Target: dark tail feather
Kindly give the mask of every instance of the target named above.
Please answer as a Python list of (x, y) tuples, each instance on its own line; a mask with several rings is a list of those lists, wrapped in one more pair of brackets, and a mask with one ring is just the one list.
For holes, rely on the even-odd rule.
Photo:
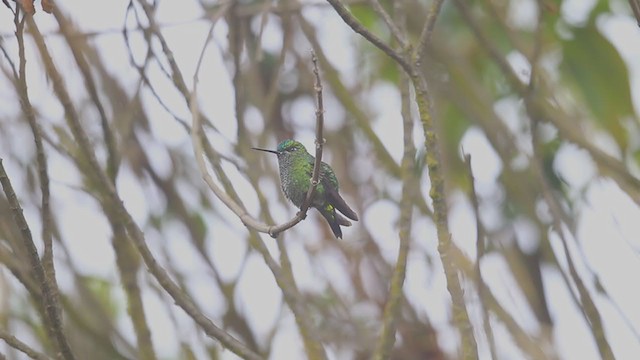
[(339, 214), (336, 214), (335, 209), (332, 205), (326, 204), (324, 208), (317, 208), (318, 210), (327, 221), (329, 224), (335, 236), (340, 239), (342, 238), (342, 232), (340, 226), (344, 221), (349, 221), (342, 217), (338, 218)]
[(357, 221), (359, 220), (357, 214), (347, 205), (345, 201), (340, 195), (337, 190), (330, 187), (325, 187), (327, 190), (327, 197), (330, 204), (331, 204), (339, 211), (347, 217), (352, 220)]

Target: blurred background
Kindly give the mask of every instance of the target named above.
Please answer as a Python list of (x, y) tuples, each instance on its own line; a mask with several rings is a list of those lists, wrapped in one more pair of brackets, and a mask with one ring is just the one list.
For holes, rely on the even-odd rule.
[[(390, 58), (347, 26), (328, 2), (307, 0), (255, 1), (37, 1), (21, 0), (0, 5), (0, 153), (4, 194), (0, 195), (0, 336), (0, 359), (29, 359), (14, 342), (15, 337), (46, 358), (70, 358), (62, 343), (79, 359), (251, 359), (217, 340), (198, 313), (232, 336), (259, 358), (294, 359), (324, 357), (331, 359), (369, 359), (380, 344), (393, 275), (406, 264), (404, 286), (398, 290), (395, 343), (390, 359), (634, 359), (640, 351), (640, 161), (640, 30), (633, 9), (640, 10), (637, 0), (456, 0), (444, 1), (418, 69), (428, 85), (431, 114), (438, 139), (451, 244), (447, 253), (435, 230), (424, 129), (412, 90), (407, 90), (403, 72)], [(282, 224), (298, 211), (281, 193), (276, 156), (252, 151), (251, 147), (275, 148), (282, 139), (295, 138), (313, 152), (317, 115), (310, 50), (317, 53), (324, 98), (324, 160), (334, 168), (343, 196), (361, 218), (337, 240), (316, 210), (276, 239), (248, 228), (207, 186), (197, 165), (191, 133), (193, 113), (202, 121), (207, 169), (224, 192), (261, 223)], [(390, 22), (414, 45), (434, 8), (434, 0), (342, 0), (352, 14), (368, 30), (394, 49), (401, 49)], [(142, 240), (167, 278), (141, 257)], [(47, 311), (47, 288), (57, 293), (57, 310)], [(467, 329), (477, 345), (470, 354), (461, 336)], [(453, 264), (452, 278), (445, 275), (442, 259)], [(402, 237), (407, 261), (397, 262)], [(19, 202), (27, 223), (20, 223), (15, 200)], [(460, 308), (468, 315), (468, 327), (461, 327)], [(461, 292), (452, 291), (451, 279), (458, 279)], [(179, 296), (169, 290), (166, 279), (172, 279)], [(4, 186), (10, 180), (17, 198)], [(185, 313), (185, 301), (196, 309)]]

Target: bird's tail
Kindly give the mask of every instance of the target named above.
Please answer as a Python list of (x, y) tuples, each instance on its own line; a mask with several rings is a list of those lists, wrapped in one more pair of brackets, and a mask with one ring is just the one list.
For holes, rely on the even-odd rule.
[(342, 238), (342, 232), (340, 226), (351, 226), (351, 222), (336, 212), (334, 207), (330, 204), (326, 203), (321, 207), (317, 207), (318, 210), (327, 221), (329, 224), (336, 238)]

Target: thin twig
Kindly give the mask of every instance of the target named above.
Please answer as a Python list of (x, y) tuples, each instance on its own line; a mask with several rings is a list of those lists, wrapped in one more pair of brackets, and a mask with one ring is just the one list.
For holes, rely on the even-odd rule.
[[(530, 336), (514, 318), (500, 303), (486, 284), (484, 283), (486, 304), (490, 311), (495, 315), (497, 319), (503, 323), (507, 330), (507, 333), (512, 337), (514, 341), (531, 359), (540, 360), (544, 360), (555, 357), (548, 356), (541, 348), (541, 344), (535, 339)], [(461, 272), (470, 278), (474, 278), (476, 269), (473, 264), (454, 243), (452, 246), (452, 256), (455, 257), (455, 264), (459, 267)]]
[(88, 164), (92, 178), (96, 183), (101, 196), (99, 198), (107, 207), (112, 209), (118, 221), (123, 223), (130, 238), (136, 246), (150, 272), (173, 299), (205, 332), (210, 337), (218, 340), (229, 349), (238, 355), (247, 359), (261, 359), (262, 357), (251, 350), (224, 330), (218, 327), (208, 318), (203, 314), (189, 297), (169, 276), (167, 272), (157, 261), (148, 247), (143, 233), (126, 209), (114, 186), (100, 165), (87, 135), (82, 126), (77, 113), (71, 102), (70, 96), (65, 87), (60, 73), (55, 66), (45, 43), (34, 22), (30, 19), (29, 28), (33, 36), (53, 85), (54, 90), (65, 110), (66, 117), (75, 139), (79, 146)]
[(43, 248), (42, 265), (49, 284), (51, 284), (51, 293), (56, 307), (56, 311), (61, 311), (58, 303), (59, 291), (56, 280), (55, 270), (53, 257), (52, 222), (52, 214), (50, 204), (50, 183), (49, 179), (47, 161), (42, 140), (42, 130), (40, 126), (37, 122), (35, 113), (29, 97), (26, 74), (26, 60), (24, 40), (24, 22), (16, 23), (16, 38), (18, 45), (19, 67), (18, 73), (19, 75), (15, 80), (15, 87), (20, 99), (21, 109), (31, 129), (36, 147), (36, 160), (38, 171), (41, 191), (42, 221), (42, 228), (41, 232), (44, 245)]
[(379, 38), (364, 27), (346, 7), (340, 0), (327, 0), (346, 24), (356, 32), (397, 62), (406, 72), (411, 73), (411, 65), (399, 52), (393, 49)]
[(431, 187), (430, 194), (433, 203), (434, 217), (438, 239), (438, 251), (443, 264), (448, 290), (452, 299), (453, 320), (461, 335), (462, 359), (478, 359), (477, 344), (464, 299), (464, 294), (456, 265), (451, 258), (453, 243), (449, 229), (446, 196), (444, 185), (444, 174), (442, 170), (439, 141), (432, 116), (431, 101), (428, 91), (426, 78), (415, 62), (410, 59), (410, 55), (405, 56), (394, 50), (365, 28), (346, 8), (339, 0), (327, 0), (349, 27), (380, 49), (397, 62), (411, 79), (415, 92), (415, 99), (425, 138), (426, 160)]
[(428, 45), (430, 41), (436, 21), (441, 9), (444, 0), (434, 0), (432, 3), (419, 39), (413, 55), (414, 63), (418, 65), (420, 64), (422, 56)]
[[(416, 181), (413, 172), (415, 165), (415, 156), (416, 150), (413, 141), (413, 131), (414, 123), (411, 113), (410, 80), (407, 74), (401, 70), (400, 90), (401, 100), (401, 110), (403, 130), (403, 156), (401, 162), (401, 169), (402, 193), (400, 203), (400, 216), (398, 224), (399, 234), (399, 245), (396, 263), (391, 280), (388, 299), (384, 309), (382, 321), (382, 328), (377, 340), (373, 360), (389, 359), (396, 339), (396, 328), (403, 298), (403, 286), (405, 279), (411, 237), (413, 202), (413, 195)], [(401, 30), (406, 31), (406, 14), (400, 2), (396, 2), (396, 17)]]
[(470, 184), (470, 197), (476, 222), (476, 257), (475, 270), (480, 303), (482, 307), (483, 322), (483, 326), (492, 359), (498, 359), (494, 335), (490, 320), (486, 298), (487, 287), (482, 275), (481, 268), (481, 261), (484, 256), (486, 247), (485, 238), (485, 230), (480, 218), (479, 203), (476, 191), (474, 177), (471, 164), (471, 154), (464, 154), (464, 158), (467, 169), (468, 176)]
[(82, 50), (81, 41), (72, 42), (72, 36), (75, 32), (72, 23), (65, 18), (58, 7), (53, 7), (53, 14), (57, 21), (61, 32), (70, 46), (69, 47), (83, 79), (90, 98), (97, 111), (99, 116), (107, 152), (107, 172), (112, 182), (115, 182), (116, 177), (119, 165), (119, 158), (117, 142), (112, 127), (109, 123), (106, 111), (98, 94), (98, 87), (91, 73), (90, 66)]
[(36, 279), (42, 290), (42, 300), (45, 313), (45, 322), (52, 327), (52, 334), (63, 358), (69, 360), (75, 359), (63, 329), (60, 311), (53, 293), (53, 286), (50, 282), (46, 274), (33, 240), (30, 228), (24, 216), (23, 211), (1, 160), (0, 158), (0, 182), (11, 209), (17, 227), (20, 229), (25, 247), (28, 251), (29, 262)]
[(561, 205), (558, 200), (553, 194), (551, 186), (543, 172), (543, 168), (540, 151), (540, 144), (538, 138), (538, 119), (532, 114), (530, 114), (531, 122), (531, 138), (533, 150), (533, 155), (532, 164), (537, 181), (540, 185), (543, 197), (548, 206), (550, 211), (553, 216), (553, 228), (560, 239), (564, 252), (570, 276), (573, 280), (579, 295), (579, 306), (588, 323), (589, 328), (596, 343), (599, 352), (602, 359), (609, 360), (615, 359), (611, 346), (606, 336), (600, 313), (595, 303), (578, 272), (574, 263), (563, 228)]
[(323, 147), (325, 140), (323, 136), (324, 114), (322, 91), (323, 90), (319, 74), (316, 53), (311, 49), (311, 57), (313, 65), (313, 72), (315, 76), (315, 80), (314, 89), (316, 93), (316, 123), (315, 132), (316, 136), (315, 143), (315, 159), (311, 181), (311, 185), (303, 202), (300, 208), (300, 212), (303, 213), (302, 217), (304, 218), (313, 198), (313, 196), (319, 181), (320, 170), (323, 151)]
[(378, 0), (369, 0), (374, 10), (383, 20), (391, 32), (395, 39), (401, 46), (402, 48), (406, 47), (408, 43), (403, 32), (391, 18), (391, 17)]

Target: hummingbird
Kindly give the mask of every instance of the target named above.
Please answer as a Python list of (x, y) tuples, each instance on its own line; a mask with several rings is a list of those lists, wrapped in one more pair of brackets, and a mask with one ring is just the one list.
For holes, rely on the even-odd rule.
[[(300, 208), (305, 199), (311, 183), (311, 179), (315, 161), (315, 157), (308, 153), (304, 145), (290, 138), (279, 143), (276, 150), (257, 148), (251, 149), (277, 154), (281, 184), (282, 189), (286, 197), (296, 206)], [(336, 238), (342, 238), (341, 226), (352, 226), (351, 222), (343, 216), (358, 222), (358, 215), (347, 204), (339, 193), (339, 184), (332, 168), (326, 162), (321, 162), (319, 180), (310, 206), (318, 210), (328, 223)]]

